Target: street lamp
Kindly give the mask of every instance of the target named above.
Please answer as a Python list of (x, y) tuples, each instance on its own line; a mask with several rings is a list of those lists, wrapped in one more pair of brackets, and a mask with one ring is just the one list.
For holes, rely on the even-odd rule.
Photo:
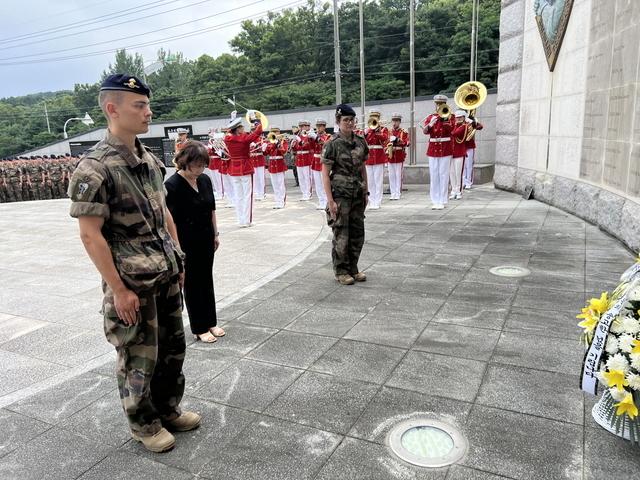
[(81, 121), (85, 125), (89, 126), (94, 124), (93, 120), (88, 113), (89, 112), (86, 112), (84, 117), (76, 117), (68, 119), (65, 123), (63, 129), (63, 134), (65, 139), (69, 138), (68, 137), (68, 133), (67, 135), (66, 128), (68, 123), (73, 120), (77, 120)]

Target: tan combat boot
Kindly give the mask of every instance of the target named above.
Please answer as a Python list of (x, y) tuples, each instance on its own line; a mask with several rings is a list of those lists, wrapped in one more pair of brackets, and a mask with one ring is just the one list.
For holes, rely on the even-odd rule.
[(152, 436), (140, 436), (132, 432), (133, 439), (142, 443), (147, 450), (158, 453), (164, 452), (172, 449), (175, 445), (175, 438), (171, 433), (164, 428), (162, 429)]
[(347, 274), (342, 274), (340, 275), (336, 275), (336, 280), (342, 285), (352, 285), (355, 283), (354, 279), (351, 275)]
[(201, 416), (195, 412), (191, 412), (185, 411), (178, 417), (172, 420), (164, 420), (163, 423), (166, 427), (172, 431), (183, 432), (193, 430), (199, 427), (201, 422)]
[(356, 282), (365, 282), (367, 279), (366, 274), (362, 272), (359, 272), (352, 276)]

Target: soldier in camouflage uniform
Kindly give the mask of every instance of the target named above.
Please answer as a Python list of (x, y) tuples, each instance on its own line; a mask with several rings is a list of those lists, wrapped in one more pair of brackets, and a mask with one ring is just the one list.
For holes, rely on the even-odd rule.
[(57, 159), (45, 159), (45, 162), (48, 162), (48, 171), (49, 181), (52, 198), (56, 199), (59, 198), (63, 198), (64, 196), (62, 192), (63, 186), (63, 174), (62, 169), (61, 160)]
[(18, 170), (20, 175), (21, 195), (22, 200), (25, 201), (31, 200), (31, 184), (25, 160), (21, 160), (19, 164)]
[(366, 275), (358, 269), (358, 262), (365, 238), (364, 213), (368, 199), (367, 178), (365, 164), (368, 154), (368, 147), (364, 137), (358, 135), (353, 132), (355, 124), (355, 112), (349, 105), (341, 104), (336, 108), (336, 119), (339, 129), (325, 145), (322, 154), (322, 172), (323, 184), (327, 197), (327, 213), (328, 223), (333, 229), (333, 243), (332, 256), (334, 272), (339, 283), (345, 285), (351, 285), (356, 281), (366, 281)]
[(185, 340), (181, 309), (181, 282), (184, 256), (179, 247), (175, 226), (166, 205), (163, 182), (165, 170), (161, 162), (142, 146), (136, 135), (147, 131), (151, 116), (148, 87), (136, 77), (118, 74), (107, 77), (101, 86), (100, 103), (109, 125), (105, 138), (86, 154), (79, 163), (71, 178), (69, 192), (72, 202), (70, 214), (79, 219), (81, 237), (88, 254), (102, 275), (104, 296), (103, 306), (105, 334), (117, 351), (117, 373), (120, 398), (134, 438), (151, 451), (160, 452), (172, 449), (176, 439), (166, 428), (176, 431), (192, 430), (200, 425), (200, 416), (192, 412), (182, 412), (179, 406), (185, 388), (182, 367), (185, 355)]
[(5, 171), (6, 171), (7, 185), (7, 191), (8, 201), (11, 202), (22, 201), (21, 192), (20, 175), (18, 165), (16, 161), (12, 160), (8, 162)]
[(6, 171), (5, 166), (7, 162), (3, 160), (0, 160), (0, 203), (5, 203), (9, 201), (8, 196), (8, 184), (6, 176)]
[(40, 158), (41, 180), (41, 199), (51, 199), (56, 198), (53, 191), (53, 185), (51, 180), (50, 171), (50, 161)]

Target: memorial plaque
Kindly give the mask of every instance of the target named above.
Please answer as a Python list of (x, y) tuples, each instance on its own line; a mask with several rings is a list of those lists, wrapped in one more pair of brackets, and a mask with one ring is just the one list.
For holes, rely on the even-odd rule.
[(637, 143), (632, 146), (630, 158), (629, 172), (628, 187), (627, 192), (629, 195), (637, 198), (640, 197), (640, 144)]
[(602, 169), (604, 154), (604, 147), (605, 141), (598, 139), (583, 139), (580, 167), (580, 178), (596, 183), (600, 183), (602, 179)]
[[(617, 32), (623, 31), (629, 27), (640, 23), (640, 9), (638, 9), (637, 0), (617, 0), (615, 7), (615, 28)], [(607, 5), (607, 2), (597, 2), (604, 5), (607, 11), (608, 10), (610, 15), (613, 8)]]
[(589, 48), (587, 74), (587, 91), (601, 90), (610, 88), (611, 63), (612, 59), (611, 52), (614, 37), (610, 36), (605, 39), (594, 44), (591, 44)]
[(585, 113), (583, 131), (584, 138), (605, 138), (606, 132), (605, 127), (607, 123), (609, 94), (607, 91), (588, 92), (585, 98)]
[(611, 87), (623, 86), (635, 82), (638, 63), (638, 46), (640, 43), (640, 26), (635, 26), (616, 33), (613, 40), (613, 47), (611, 77)]
[(609, 102), (607, 128), (607, 140), (612, 141), (629, 141), (631, 137), (632, 127), (632, 121), (634, 110), (634, 105), (635, 85), (627, 85), (627, 86), (612, 88), (609, 95)]
[(611, 35), (614, 27), (614, 18), (613, 11), (616, 9), (615, 0), (604, 1), (592, 2), (591, 7), (591, 21), (590, 34), (591, 42), (594, 43), (606, 37)]
[(604, 184), (612, 188), (621, 192), (626, 191), (628, 172), (630, 147), (627, 142), (606, 141), (603, 173), (603, 180)]

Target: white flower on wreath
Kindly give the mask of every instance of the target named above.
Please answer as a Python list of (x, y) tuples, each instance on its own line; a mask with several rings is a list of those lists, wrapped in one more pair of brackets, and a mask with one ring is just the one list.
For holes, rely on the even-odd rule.
[(630, 387), (634, 390), (640, 390), (640, 375), (633, 373), (629, 373), (626, 375), (626, 379), (628, 382)]
[(629, 289), (627, 295), (627, 299), (632, 301), (636, 301), (640, 300), (640, 284), (639, 286), (637, 282), (634, 282), (635, 284), (633, 288)]
[(622, 334), (618, 339), (618, 346), (621, 351), (626, 353), (630, 353), (634, 347), (633, 343), (635, 339), (635, 336), (630, 334)]
[(606, 343), (605, 347), (605, 351), (610, 355), (614, 355), (614, 354), (618, 353), (619, 349), (620, 349), (619, 345), (618, 340), (615, 336), (609, 336)]
[(630, 354), (631, 364), (632, 368), (636, 370), (636, 371), (640, 371), (640, 353), (632, 353)]
[(606, 369), (602, 369), (604, 370), (597, 371), (595, 375), (598, 381), (604, 384), (608, 383), (607, 382), (604, 376), (604, 373), (606, 373)]
[(640, 331), (640, 322), (631, 316), (627, 315), (627, 316), (623, 317), (621, 323), (621, 327), (623, 332), (635, 335)]
[(610, 332), (615, 334), (619, 334), (624, 333), (623, 326), (622, 327), (623, 318), (625, 318), (621, 315), (618, 315), (612, 323), (610, 328)]
[(606, 363), (606, 366), (609, 371), (616, 370), (622, 371), (626, 373), (629, 368), (629, 363), (624, 354), (618, 353), (609, 358)]
[(618, 402), (622, 401), (624, 399), (628, 392), (624, 389), (622, 390), (618, 390), (618, 388), (614, 387), (609, 389), (609, 392), (614, 400)]

